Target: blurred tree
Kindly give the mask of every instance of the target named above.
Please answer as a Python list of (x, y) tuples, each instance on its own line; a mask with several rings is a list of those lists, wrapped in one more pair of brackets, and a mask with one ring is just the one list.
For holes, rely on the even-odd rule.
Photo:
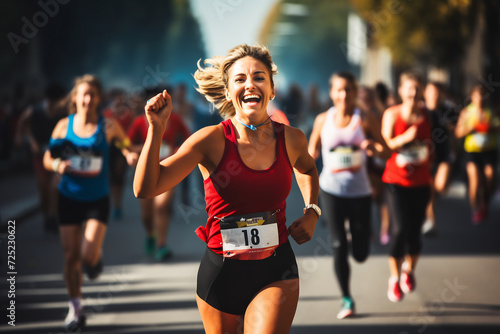
[(382, 45), (388, 46), (391, 50), (394, 62), (399, 65), (411, 65), (418, 61), (430, 62), (436, 65), (441, 66), (453, 61), (460, 59), (464, 52), (466, 46), (473, 34), (477, 17), (478, 1), (462, 0), (436, 0), (431, 3), (426, 1), (368, 0), (351, 0), (361, 17), (367, 21), (370, 39)]
[[(484, 37), (485, 59), (477, 59), (483, 63), (486, 80), (490, 74), (493, 81), (500, 81), (500, 45), (498, 37), (500, 33), (500, 1), (494, 0), (435, 0), (431, 2), (425, 1), (395, 0), (350, 0), (354, 7), (362, 18), (368, 23), (370, 40), (380, 45), (384, 45), (390, 48), (395, 65), (402, 67), (413, 65), (418, 62), (448, 68), (455, 66), (463, 59), (464, 53), (475, 31), (477, 21), (479, 17), (485, 18), (486, 32)], [(496, 88), (493, 93), (498, 99), (500, 90)]]

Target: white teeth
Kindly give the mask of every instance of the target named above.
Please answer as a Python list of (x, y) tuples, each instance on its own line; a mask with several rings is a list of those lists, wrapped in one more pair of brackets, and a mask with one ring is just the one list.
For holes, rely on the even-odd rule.
[(257, 100), (257, 102), (261, 100), (261, 97), (258, 95), (253, 94), (251, 95), (247, 95), (243, 97), (243, 100), (244, 102), (250, 100), (248, 99), (253, 99)]

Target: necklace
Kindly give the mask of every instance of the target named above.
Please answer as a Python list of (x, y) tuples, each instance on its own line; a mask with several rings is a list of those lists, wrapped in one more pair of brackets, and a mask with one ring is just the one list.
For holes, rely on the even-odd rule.
[(257, 125), (246, 124), (241, 121), (235, 116), (235, 119), (241, 124), (253, 131), (256, 131), (258, 127), (262, 126), (263, 125), (267, 124), (267, 123), (271, 117), (270, 115), (264, 122), (263, 122)]

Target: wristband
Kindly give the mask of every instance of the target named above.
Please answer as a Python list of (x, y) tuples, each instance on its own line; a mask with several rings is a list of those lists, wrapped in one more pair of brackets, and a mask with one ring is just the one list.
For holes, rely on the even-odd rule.
[(315, 204), (309, 204), (303, 209), (304, 215), (309, 209), (313, 209), (316, 214), (319, 217), (317, 218), (321, 217), (321, 209)]
[(57, 158), (53, 160), (52, 164), (52, 168), (54, 172), (58, 173), (58, 170), (60, 165), (62, 161), (61, 158)]

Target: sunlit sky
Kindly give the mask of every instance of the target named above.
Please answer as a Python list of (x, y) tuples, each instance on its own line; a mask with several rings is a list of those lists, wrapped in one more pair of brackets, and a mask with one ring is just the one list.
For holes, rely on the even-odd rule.
[(193, 14), (199, 21), (203, 39), (205, 43), (206, 53), (208, 57), (212, 57), (216, 55), (225, 55), (229, 49), (239, 44), (245, 43), (250, 44), (254, 44), (258, 42), (258, 36), (261, 30), (262, 25), (270, 10), (279, 0), (254, 0), (250, 1), (238, 0), (190, 0)]

